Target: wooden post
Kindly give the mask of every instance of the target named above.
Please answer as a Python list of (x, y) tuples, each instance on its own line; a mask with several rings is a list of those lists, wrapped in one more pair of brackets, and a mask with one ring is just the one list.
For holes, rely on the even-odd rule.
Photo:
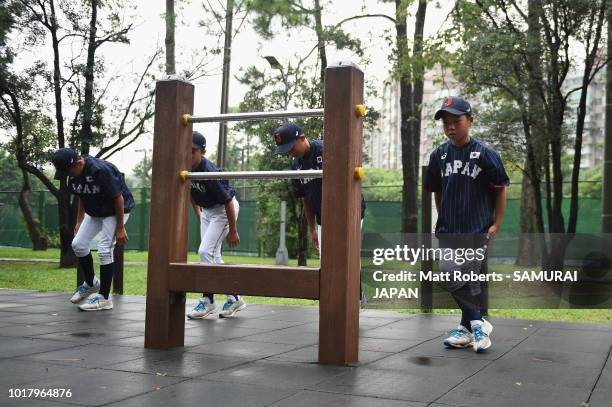
[[(432, 244), (432, 193), (424, 188), (424, 181), (427, 175), (427, 166), (421, 166), (421, 224), (422, 244), (425, 249), (431, 248)], [(431, 281), (422, 280), (421, 283), (421, 295), (420, 293), (422, 311), (427, 312), (431, 312), (433, 305), (433, 285)], [(433, 268), (433, 260), (427, 256), (421, 263), (421, 268), (423, 272), (427, 272)]]
[(181, 115), (193, 112), (194, 88), (192, 84), (177, 80), (165, 80), (157, 82), (156, 90), (153, 158), (148, 259), (145, 340), (145, 348), (163, 349), (184, 345), (185, 293), (170, 293), (168, 283), (171, 278), (169, 271), (169, 262), (186, 262), (187, 256), (189, 183), (183, 183), (179, 178), (179, 171), (190, 170), (191, 153), (192, 127), (181, 124)]
[(324, 150), (324, 167), (322, 209), (322, 249), (320, 281), (319, 364), (345, 365), (358, 361), (359, 311), (361, 182), (355, 179), (354, 174), (355, 168), (361, 166), (363, 121), (356, 113), (356, 106), (363, 103), (363, 72), (350, 62), (326, 67), (325, 80)]

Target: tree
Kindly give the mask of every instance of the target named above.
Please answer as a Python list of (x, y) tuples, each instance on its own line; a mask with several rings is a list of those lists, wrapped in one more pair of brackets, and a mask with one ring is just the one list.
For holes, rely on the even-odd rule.
[[(474, 3), (464, 1), (458, 3), (456, 18), (460, 41), (463, 46), (458, 55), (468, 83), (486, 88), (493, 94), (513, 101), (521, 111), (526, 143), (525, 173), (530, 179), (534, 194), (536, 221), (543, 266), (554, 270), (562, 266), (566, 248), (575, 233), (578, 216), (578, 187), (582, 142), (588, 87), (597, 72), (605, 66), (607, 59), (601, 52), (603, 27), (606, 14), (606, 1), (527, 0), (527, 4), (513, 0), (479, 0)], [(575, 92), (580, 92), (572, 150), (573, 154), (569, 219), (566, 225), (562, 212), (563, 194), (562, 158), (568, 139), (564, 120), (568, 114), (568, 99)], [(570, 90), (563, 88), (570, 70), (581, 70), (580, 85)], [(544, 186), (548, 230), (545, 230), (540, 185)], [(583, 56), (575, 56), (570, 52), (570, 44), (582, 45)], [(550, 246), (543, 235), (550, 232)]]
[[(134, 90), (128, 101), (112, 100), (112, 107), (108, 113), (105, 104), (109, 85), (117, 78), (110, 78), (105, 85), (99, 87), (104, 71), (103, 61), (95, 53), (104, 44), (113, 42), (126, 43), (132, 24), (124, 24), (121, 11), (124, 3), (111, 3), (100, 9), (97, 1), (80, 5), (65, 1), (45, 0), (34, 3), (24, 0), (19, 0), (17, 4), (25, 10), (17, 22), (25, 29), (32, 46), (43, 46), (46, 32), (50, 37), (50, 45), (53, 51), (53, 69), (50, 75), (43, 61), (37, 64), (35, 74), (43, 78), (52, 77), (50, 84), (54, 96), (55, 128), (54, 140), (40, 150), (29, 152), (37, 158), (33, 161), (20, 162), (20, 167), (40, 179), (58, 201), (61, 250), (60, 267), (72, 267), (76, 262), (70, 245), (73, 235), (75, 211), (70, 202), (70, 196), (65, 179), (59, 182), (59, 188), (41, 171), (40, 164), (48, 162), (52, 149), (67, 147), (80, 148), (86, 153), (92, 145), (100, 148), (96, 156), (105, 158), (133, 143), (146, 129), (146, 124), (152, 116), (153, 93), (150, 82), (151, 76), (150, 70), (159, 53), (155, 53), (141, 74), (136, 78)], [(84, 63), (81, 53), (67, 61), (61, 58), (61, 43), (68, 39), (82, 40), (82, 49), (88, 49)], [(73, 105), (74, 116), (70, 123), (70, 132), (66, 135), (64, 114), (65, 94)], [(106, 114), (112, 118), (111, 123), (119, 125), (108, 128), (103, 119)], [(97, 17), (102, 10), (106, 13), (102, 20)], [(69, 75), (63, 75), (64, 68)]]
[(166, 30), (165, 44), (166, 48), (166, 66), (165, 70), (167, 75), (172, 75), (176, 73), (175, 62), (175, 21), (174, 0), (166, 0), (166, 12), (165, 16)]
[(418, 193), (420, 142), (421, 114), (423, 98), (423, 80), (425, 63), (423, 55), (423, 35), (427, 6), (427, 0), (419, 0), (415, 20), (412, 53), (409, 49), (407, 30), (408, 7), (409, 2), (405, 0), (396, 0), (396, 14), (395, 18), (397, 57), (395, 69), (400, 86), (401, 144), (403, 181), (402, 196), (402, 233), (418, 233)]

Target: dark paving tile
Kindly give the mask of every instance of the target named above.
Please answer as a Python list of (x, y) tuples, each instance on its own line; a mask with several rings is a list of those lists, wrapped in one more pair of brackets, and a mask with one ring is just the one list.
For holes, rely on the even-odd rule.
[(517, 346), (521, 342), (516, 340), (499, 340), (494, 336), (492, 336), (492, 346), (485, 352), (477, 354), (474, 352), (472, 347), (461, 349), (449, 349), (442, 345), (443, 338), (427, 341), (411, 348), (405, 352), (417, 356), (421, 356), (442, 357), (468, 359), (487, 360), (491, 361), (499, 358), (509, 351)]
[(410, 340), (428, 340), (442, 335), (441, 330), (418, 330), (406, 328), (395, 328), (387, 326), (377, 328), (368, 330), (362, 333), (362, 336), (372, 338), (392, 339), (403, 340), (401, 339)]
[(215, 355), (224, 356), (246, 358), (253, 360), (267, 357), (278, 354), (287, 352), (295, 349), (301, 347), (300, 345), (293, 345), (272, 343), (237, 340), (231, 340), (192, 347), (187, 351)]
[(190, 380), (110, 405), (116, 407), (166, 407), (170, 406), (193, 407), (211, 406), (234, 407), (263, 407), (289, 396), (296, 391), (263, 386), (259, 386), (230, 383), (215, 382), (200, 380)]
[(71, 389), (72, 395), (68, 402), (79, 404), (96, 406), (118, 401), (137, 395), (155, 391), (185, 379), (163, 376), (151, 375), (129, 372), (109, 371), (93, 369), (81, 374), (66, 376), (39, 381), (36, 385), (42, 388), (62, 388)]
[(377, 369), (389, 371), (404, 372), (409, 372), (412, 374), (418, 374), (424, 377), (428, 376), (432, 377), (447, 376), (455, 377), (458, 380), (470, 376), (488, 365), (490, 361), (484, 360), (478, 357), (477, 353), (471, 353), (475, 356), (471, 359), (463, 359), (443, 357), (435, 357), (414, 355), (410, 350), (384, 358), (368, 365), (368, 369)]
[(228, 326), (232, 327), (251, 328), (265, 330), (274, 330), (283, 329), (300, 325), (303, 322), (291, 321), (281, 321), (265, 319), (255, 318), (231, 318), (227, 319), (221, 319), (223, 326), (228, 327)]
[[(316, 364), (318, 360), (318, 346), (310, 346), (294, 350), (289, 352), (269, 357), (267, 360), (300, 363), (309, 363)], [(360, 350), (359, 353), (359, 361), (353, 365), (357, 366), (369, 363), (391, 355), (391, 353)]]
[(360, 350), (372, 351), (377, 352), (386, 352), (393, 353), (400, 352), (407, 349), (412, 347), (422, 342), (418, 340), (388, 339), (378, 338), (363, 337), (359, 337), (359, 346)]
[[(513, 383), (528, 383), (536, 385), (543, 385), (558, 386), (566, 388), (573, 388), (592, 389), (602, 369), (590, 368), (572, 367), (571, 369), (566, 366), (551, 362), (535, 360), (523, 360), (510, 357), (505, 357), (489, 365), (475, 376), (474, 380), (481, 378), (491, 377)], [(612, 382), (609, 389), (612, 393)]]
[(577, 388), (565, 388), (557, 386), (550, 386), (524, 382), (514, 382), (507, 378), (503, 379), (489, 376), (490, 377), (474, 377), (461, 384), (436, 401), (443, 404), (457, 405), (475, 407), (488, 407), (492, 406), (501, 407), (529, 406), (538, 407), (544, 406), (567, 407), (582, 406), (589, 396), (589, 390)]
[(71, 348), (73, 348), (78, 344), (31, 338), (18, 338), (0, 337), (0, 357), (5, 358), (21, 356), (38, 353)]
[(5, 374), (0, 375), (0, 397), (7, 395), (10, 388), (22, 387), (26, 384), (31, 384), (27, 387), (35, 387), (38, 382), (56, 377), (70, 375), (78, 375), (88, 371), (85, 368), (69, 367), (43, 363), (29, 361), (9, 359), (0, 360), (0, 371), (5, 372)]
[(74, 312), (62, 312), (60, 313), (53, 313), (33, 314), (13, 313), (8, 316), (4, 316), (0, 317), (0, 322), (3, 323), (26, 324), (46, 324), (54, 322), (70, 321), (75, 319)]
[(104, 368), (108, 370), (115, 370), (153, 374), (159, 374), (171, 376), (192, 377), (196, 377), (226, 369), (249, 362), (245, 359), (224, 357), (178, 351), (168, 351), (165, 353), (158, 353), (133, 360), (110, 365)]
[(154, 354), (162, 351), (157, 351), (114, 346), (109, 346), (94, 344), (88, 344), (64, 350), (51, 351), (22, 357), (21, 359), (56, 364), (61, 364), (81, 367), (94, 368), (102, 367), (121, 362), (140, 358), (148, 354)]
[(30, 305), (29, 304), (22, 302), (16, 303), (18, 302), (0, 302), (0, 310), (7, 311), (11, 311), (16, 308), (26, 307)]
[(576, 323), (550, 322), (545, 322), (545, 327), (548, 328), (567, 330), (579, 330), (577, 331), (589, 330), (605, 332), (612, 332), (612, 324), (598, 324)]
[(297, 389), (303, 389), (309, 386), (313, 386), (323, 381), (328, 380), (344, 372), (349, 368), (298, 363), (286, 363), (266, 361), (257, 361), (209, 375), (203, 376), (204, 380), (208, 379), (218, 381), (247, 384), (262, 385), (278, 388)]
[(434, 381), (431, 376), (423, 376), (408, 370), (400, 371), (373, 369), (367, 366), (354, 369), (346, 373), (312, 387), (311, 389), (321, 391), (351, 395), (376, 397), (416, 402), (429, 402), (433, 401), (445, 393), (457, 384), (457, 377), (445, 375), (436, 377)]
[(44, 335), (52, 333), (62, 332), (67, 329), (63, 326), (52, 325), (36, 324), (29, 325), (27, 324), (17, 324), (19, 325), (14, 325), (9, 328), (3, 328), (0, 332), (0, 336), (11, 337), (32, 337)]
[(63, 405), (67, 404), (57, 399), (47, 399), (43, 400), (39, 399), (21, 398), (9, 398), (8, 391), (0, 397), (0, 404), (4, 407), (38, 407), (42, 406), (55, 407)]
[(279, 344), (302, 345), (312, 345), (318, 343), (318, 333), (314, 332), (309, 333), (301, 329), (288, 328), (286, 329), (252, 335), (242, 338), (243, 340)]
[(29, 304), (11, 307), (2, 308), (4, 311), (8, 311), (16, 313), (32, 314), (43, 313), (50, 313), (66, 311), (74, 310), (75, 311), (79, 311), (76, 305), (69, 303), (68, 304), (62, 303), (55, 303), (45, 302), (40, 304)]
[(330, 406), (339, 407), (427, 407), (428, 403), (409, 402), (397, 400), (369, 397), (356, 396), (318, 392), (305, 390), (271, 405), (271, 407), (326, 407)]
[(538, 361), (572, 367), (577, 367), (597, 369), (601, 369), (604, 360), (604, 356), (600, 354), (588, 352), (564, 351), (554, 349), (536, 348), (532, 348), (524, 346), (518, 346), (505, 355), (504, 357), (513, 359), (519, 361)]
[(612, 345), (612, 335), (606, 336), (594, 331), (588, 331), (592, 333), (575, 331), (573, 332), (565, 332), (558, 330), (557, 334), (544, 335), (537, 333), (531, 336), (524, 341), (522, 345), (526, 347), (544, 349), (573, 352), (586, 352), (606, 355)]
[(108, 344), (117, 340), (130, 337), (139, 336), (141, 333), (126, 330), (124, 331), (113, 331), (102, 328), (93, 328), (89, 329), (82, 329), (58, 332), (44, 335), (37, 336), (37, 338), (61, 341), (74, 342), (80, 344)]
[(266, 315), (260, 317), (260, 319), (270, 319), (278, 321), (285, 321), (308, 322), (314, 322), (318, 321), (319, 317), (319, 312), (318, 308), (298, 308), (300, 309), (277, 312), (272, 312)]

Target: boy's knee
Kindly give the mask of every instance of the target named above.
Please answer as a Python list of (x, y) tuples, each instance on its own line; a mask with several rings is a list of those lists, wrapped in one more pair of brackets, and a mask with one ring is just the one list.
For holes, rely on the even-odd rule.
[(76, 238), (72, 241), (71, 245), (74, 252), (77, 257), (84, 257), (88, 255), (90, 253), (89, 244), (79, 239)]

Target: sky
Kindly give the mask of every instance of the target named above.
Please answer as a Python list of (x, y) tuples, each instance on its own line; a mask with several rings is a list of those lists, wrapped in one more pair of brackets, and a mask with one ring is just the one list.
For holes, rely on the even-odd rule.
[[(130, 44), (107, 44), (100, 48), (100, 53), (104, 58), (108, 73), (123, 75), (141, 71), (147, 58), (153, 53), (156, 47), (163, 47), (165, 36), (165, 1), (132, 0), (136, 9), (126, 12), (123, 18), (136, 24), (129, 36)], [(239, 84), (234, 77), (242, 69), (254, 64), (261, 69), (271, 69), (264, 56), (274, 55), (282, 65), (286, 65), (295, 54), (306, 55), (316, 43), (314, 33), (306, 31), (300, 32), (288, 32), (275, 23), (272, 27), (277, 34), (271, 41), (262, 40), (246, 22), (233, 40), (229, 103), (230, 107), (239, 104), (247, 88)], [(389, 61), (390, 47), (384, 39), (385, 30), (395, 31), (391, 21), (383, 18), (369, 18), (350, 21), (343, 26), (345, 30), (361, 39), (365, 47), (369, 63), (360, 66), (365, 74), (365, 78), (380, 89), (389, 75), (390, 66)], [(201, 1), (177, 1), (176, 51), (178, 72), (191, 66), (191, 56), (205, 44), (214, 46), (213, 40), (199, 24), (205, 17)], [(194, 80), (195, 92), (194, 114), (201, 115), (218, 113), (220, 106), (222, 55), (217, 55), (210, 62), (210, 75)], [(323, 11), (323, 24), (334, 24), (345, 18), (365, 13), (383, 13), (394, 17), (394, 2), (331, 0)], [(135, 164), (142, 159), (145, 150), (151, 151), (153, 142), (152, 134), (144, 134), (138, 141), (109, 159), (129, 176)], [(428, 9), (425, 27), (425, 36), (438, 32), (451, 7), (452, 1), (432, 2)], [(207, 136), (208, 152), (216, 151), (219, 124), (197, 124), (193, 127)], [(49, 46), (33, 52), (19, 54), (16, 64), (26, 67), (41, 56), (53, 63)], [(131, 76), (111, 83), (109, 92), (122, 99), (126, 99), (132, 89)], [(328, 46), (328, 63), (347, 59), (356, 61), (357, 57), (346, 51), (337, 52)], [(67, 43), (62, 47), (62, 56), (80, 51)], [(382, 100), (367, 100), (368, 104), (378, 107), (382, 104)], [(211, 4), (221, 11), (220, 0), (210, 0)]]

